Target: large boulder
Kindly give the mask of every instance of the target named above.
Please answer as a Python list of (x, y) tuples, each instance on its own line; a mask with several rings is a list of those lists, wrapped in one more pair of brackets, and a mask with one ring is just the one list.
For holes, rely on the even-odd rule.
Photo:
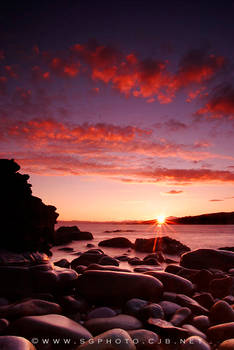
[(226, 271), (234, 267), (234, 252), (221, 250), (209, 249), (199, 249), (186, 253), (182, 255), (180, 261), (180, 265), (187, 268), (196, 269), (202, 269), (207, 268), (220, 269), (224, 271)]
[(105, 247), (120, 248), (128, 248), (133, 247), (133, 243), (128, 239), (124, 237), (114, 237), (116, 238), (107, 239), (100, 242), (99, 243), (98, 245), (101, 246)]
[[(9, 334), (15, 335), (22, 336), (29, 339), (34, 338), (38, 338), (37, 348), (40, 349), (41, 343), (41, 339), (46, 337), (48, 337), (51, 341), (52, 337), (65, 339), (66, 338), (70, 338), (70, 346), (66, 343), (66, 349), (73, 347), (75, 342), (79, 344), (81, 340), (87, 340), (92, 337), (91, 333), (81, 325), (74, 321), (66, 317), (61, 315), (49, 314), (50, 315), (36, 316), (29, 316), (20, 318), (12, 323), (9, 329)], [(58, 348), (58, 344), (54, 347)]]
[(136, 239), (134, 246), (135, 251), (146, 252), (152, 252), (155, 250), (156, 252), (160, 251), (166, 254), (179, 255), (180, 255), (185, 252), (190, 251), (190, 248), (178, 241), (167, 236), (162, 236), (164, 237), (160, 237), (145, 239)]
[(161, 282), (154, 277), (135, 273), (129, 273), (113, 271), (94, 271), (90, 270), (78, 277), (76, 284), (78, 292), (86, 298), (94, 302), (104, 302), (112, 305), (116, 304), (120, 304), (132, 298), (140, 298), (152, 301), (158, 301), (163, 291), (163, 286)]
[(119, 315), (111, 317), (97, 318), (93, 318), (85, 322), (84, 325), (93, 335), (97, 335), (106, 331), (116, 328), (120, 328), (126, 330), (133, 330), (142, 328), (142, 324), (140, 320), (139, 320), (133, 316), (123, 314), (119, 314)]
[(208, 337), (214, 342), (220, 342), (233, 338), (234, 330), (234, 322), (227, 322), (229, 323), (224, 323), (210, 327), (208, 330)]
[(164, 287), (164, 291), (171, 292), (186, 294), (191, 294), (193, 291), (193, 284), (188, 280), (184, 278), (174, 274), (162, 271), (150, 271), (145, 273), (145, 274), (150, 275), (157, 278), (158, 279), (163, 283)]
[(36, 349), (31, 342), (24, 338), (15, 336), (0, 336), (0, 349), (3, 350), (36, 350)]
[(32, 299), (20, 302), (0, 307), (0, 318), (5, 318), (9, 319), (14, 318), (19, 318), (24, 316), (39, 315), (52, 314), (50, 313), (56, 314), (60, 314), (62, 311), (61, 307), (57, 304), (55, 303), (37, 299)]
[(76, 226), (62, 226), (58, 228), (55, 233), (55, 243), (56, 245), (60, 245), (69, 243), (74, 240), (91, 240), (94, 238), (93, 237), (92, 233), (84, 231), (80, 231), (80, 229)]

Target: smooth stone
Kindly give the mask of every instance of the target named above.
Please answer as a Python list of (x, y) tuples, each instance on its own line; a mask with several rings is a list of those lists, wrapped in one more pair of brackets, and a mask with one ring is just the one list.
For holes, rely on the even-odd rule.
[(36, 349), (31, 342), (30, 342), (26, 339), (22, 337), (14, 336), (0, 336), (0, 349), (3, 350), (36, 350)]
[(121, 329), (112, 329), (99, 335), (91, 339), (77, 348), (77, 350), (136, 350), (136, 348), (130, 336), (125, 330)]
[(114, 237), (116, 238), (107, 239), (100, 242), (99, 242), (98, 246), (106, 247), (119, 248), (128, 248), (133, 247), (133, 243), (128, 239), (125, 237)]
[(192, 282), (195, 284), (196, 284), (198, 290), (201, 291), (206, 291), (209, 289), (209, 285), (212, 280), (214, 277), (212, 273), (209, 270), (203, 269), (195, 273), (190, 277)]
[(209, 317), (204, 315), (201, 315), (193, 317), (192, 322), (195, 327), (204, 332), (206, 332), (209, 327), (211, 326), (210, 323)]
[(234, 322), (234, 311), (230, 305), (226, 302), (222, 300), (221, 300), (217, 302), (211, 307), (209, 317), (212, 325), (214, 325), (222, 323)]
[(208, 314), (208, 310), (202, 306), (193, 299), (189, 297), (186, 295), (181, 294), (177, 294), (176, 298), (176, 302), (181, 305), (186, 307), (190, 308), (190, 309), (194, 315), (206, 315)]
[(210, 282), (209, 289), (212, 294), (215, 298), (222, 298), (230, 294), (232, 289), (233, 283), (233, 278), (232, 278), (229, 276), (219, 279), (214, 279)]
[(148, 304), (148, 301), (137, 298), (133, 298), (129, 300), (128, 300), (125, 305), (124, 308), (124, 312), (127, 314), (138, 317), (140, 309), (141, 309)]
[[(51, 315), (35, 316), (28, 316), (20, 318), (15, 321), (10, 325), (9, 330), (10, 334), (22, 336), (27, 338), (40, 337), (51, 337), (49, 336), (57, 337), (70, 338), (73, 340), (80, 341), (82, 339), (89, 340), (92, 336), (90, 332), (82, 326), (76, 322), (64, 316), (60, 315), (50, 314)], [(65, 346), (69, 348), (68, 344)]]
[(65, 259), (61, 259), (55, 262), (54, 261), (54, 265), (65, 268), (69, 268), (70, 266), (70, 264), (68, 260), (64, 258)]
[(119, 255), (121, 256), (115, 256), (116, 259), (123, 262), (126, 261), (128, 261), (130, 258), (128, 256), (124, 255)]
[(164, 300), (166, 301), (161, 301), (159, 304), (162, 308), (164, 312), (165, 316), (166, 319), (170, 319), (172, 315), (174, 315), (175, 312), (181, 308), (181, 306), (173, 302), (168, 301)]
[(119, 315), (112, 317), (97, 318), (93, 318), (89, 320), (84, 323), (84, 327), (88, 329), (93, 335), (97, 335), (106, 331), (110, 330), (114, 328), (120, 328), (126, 330), (133, 330), (142, 328), (142, 324), (140, 320), (139, 320), (133, 316), (123, 314), (119, 314)]
[(188, 338), (187, 338), (184, 344), (182, 344), (181, 349), (184, 350), (211, 350), (211, 348), (210, 346), (205, 340), (198, 336), (192, 336)]
[(145, 256), (143, 260), (145, 261), (146, 260), (150, 258), (154, 258), (155, 259), (159, 262), (165, 262), (165, 258), (162, 252), (159, 251), (154, 253), (149, 254), (146, 256)]
[[(156, 241), (155, 238), (143, 239), (139, 238), (135, 240), (135, 244), (134, 248), (136, 251), (153, 253), (152, 252), (155, 245), (155, 251), (158, 252), (162, 252), (166, 254), (168, 254), (175, 255), (175, 254), (179, 255), (187, 251), (190, 251), (190, 248), (186, 246), (180, 242), (170, 237), (166, 236), (161, 236), (163, 237), (157, 237)], [(155, 244), (155, 240), (156, 242), (156, 247)]]
[(179, 309), (178, 309), (172, 317), (171, 321), (170, 322), (175, 326), (180, 326), (186, 322), (188, 320), (192, 313), (190, 309), (187, 307), (183, 307)]
[(76, 265), (73, 269), (79, 274), (83, 274), (84, 272), (87, 268), (87, 266), (83, 265)]
[(104, 256), (99, 260), (99, 264), (102, 265), (108, 265), (119, 266), (119, 261), (116, 259), (109, 256)]
[(154, 332), (144, 329), (138, 329), (140, 330), (136, 330), (128, 331), (128, 332), (132, 339), (135, 345), (137, 350), (148, 350), (155, 349), (157, 348), (157, 344), (159, 341), (159, 336)]
[(234, 252), (221, 250), (209, 249), (199, 249), (186, 253), (184, 253), (181, 257), (180, 261), (180, 265), (187, 268), (204, 269), (215, 268), (220, 269), (224, 271), (228, 270), (234, 266)]
[(170, 292), (187, 294), (191, 294), (193, 290), (193, 285), (190, 280), (185, 279), (182, 277), (167, 272), (153, 271), (149, 271), (151, 272), (146, 272), (147, 275), (150, 275), (158, 279), (162, 282), (164, 287), (164, 291)]
[(234, 295), (229, 295), (225, 297), (222, 299), (231, 305), (234, 304)]
[(226, 340), (219, 345), (218, 350), (234, 350), (234, 338)]
[(157, 259), (153, 258), (148, 258), (143, 260), (144, 265), (156, 266), (160, 265)]
[(108, 307), (101, 307), (91, 310), (87, 315), (87, 320), (95, 318), (103, 318), (112, 317), (116, 316), (116, 312), (112, 309)]
[(0, 321), (0, 334), (3, 334), (9, 325), (10, 324), (8, 320), (7, 319), (1, 318)]
[(14, 318), (12, 319), (28, 316), (44, 315), (53, 313), (54, 314), (61, 314), (62, 310), (59, 304), (38, 299), (31, 299), (29, 300), (23, 301), (21, 302), (0, 307), (0, 317), (9, 319)]
[(187, 338), (188, 336), (188, 332), (187, 330), (173, 325), (169, 322), (161, 319), (151, 318), (149, 318), (147, 322), (147, 325), (151, 330), (156, 332), (163, 336), (174, 339), (183, 338)]
[(83, 265), (87, 266), (92, 263), (98, 263), (101, 257), (104, 256), (104, 252), (100, 249), (91, 249), (83, 253), (78, 257), (72, 260), (71, 263), (71, 268), (74, 269), (75, 269), (77, 265)]
[(85, 271), (85, 273), (78, 277), (76, 286), (79, 293), (89, 300), (93, 301), (109, 303), (114, 304), (112, 303), (120, 304), (134, 297), (145, 299), (153, 302), (158, 301), (162, 294), (163, 286), (159, 280), (151, 276), (141, 274), (112, 271), (91, 271)]
[(72, 252), (75, 250), (71, 247), (64, 247), (57, 249), (60, 251), (68, 252)]
[(205, 293), (198, 293), (193, 296), (193, 299), (199, 303), (199, 304), (208, 309), (210, 309), (215, 302), (215, 301), (211, 293), (203, 292)]
[(113, 271), (126, 272), (130, 272), (132, 271), (128, 269), (124, 269), (116, 266), (111, 265), (107, 265), (103, 266), (105, 265), (95, 264), (90, 264), (86, 269), (88, 270), (86, 271), (91, 270), (104, 270)]
[(190, 336), (198, 336), (206, 340), (207, 338), (207, 336), (201, 331), (197, 329), (197, 328), (190, 324), (185, 324), (181, 327), (187, 330)]
[(130, 258), (128, 261), (129, 264), (134, 266), (138, 265), (142, 265), (143, 264), (143, 260), (142, 260), (138, 257), (132, 257), (134, 258)]
[(59, 304), (62, 306), (64, 312), (73, 314), (78, 312), (82, 312), (80, 313), (87, 311), (87, 302), (82, 298), (77, 298), (77, 299), (72, 296), (59, 296), (58, 299)]
[(166, 272), (174, 274), (177, 274), (184, 268), (178, 265), (173, 264), (169, 264), (165, 269), (165, 273)]
[(225, 323), (213, 326), (208, 329), (207, 334), (210, 339), (215, 342), (221, 342), (228, 339), (232, 338), (234, 333), (234, 322), (228, 322), (230, 323)]
[(159, 304), (151, 303), (150, 303), (139, 310), (139, 318), (144, 321), (148, 321), (146, 320), (151, 317), (154, 318), (164, 319), (164, 312), (162, 308)]

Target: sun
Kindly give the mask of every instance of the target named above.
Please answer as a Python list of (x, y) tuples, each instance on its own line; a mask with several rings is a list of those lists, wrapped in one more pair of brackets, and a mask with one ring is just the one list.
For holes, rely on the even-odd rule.
[(164, 215), (158, 215), (156, 218), (158, 224), (160, 225), (164, 224), (166, 220), (166, 216)]

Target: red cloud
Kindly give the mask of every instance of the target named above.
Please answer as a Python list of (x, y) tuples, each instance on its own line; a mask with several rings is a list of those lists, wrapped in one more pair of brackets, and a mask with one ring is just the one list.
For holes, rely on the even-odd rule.
[(42, 69), (38, 66), (33, 66), (32, 69), (32, 79), (36, 81), (41, 80), (48, 80), (50, 77), (50, 72), (48, 71), (42, 71)]
[(7, 78), (3, 76), (0, 76), (0, 95), (4, 95), (6, 94), (6, 90)]
[(215, 90), (209, 101), (205, 104), (205, 106), (198, 110), (196, 113), (197, 116), (207, 116), (208, 118), (217, 119), (227, 118), (228, 119), (233, 119), (234, 117), (234, 87), (230, 85), (226, 85), (224, 86), (220, 86), (217, 88)]
[(18, 75), (15, 68), (13, 66), (7, 65), (5, 67), (6, 74), (11, 78), (17, 78), (18, 76)]
[(55, 72), (58, 75), (63, 77), (67, 77), (72, 78), (78, 75), (78, 74), (80, 70), (80, 63), (78, 62), (69, 62), (68, 60), (64, 60), (58, 57), (54, 57), (50, 62), (50, 67), (54, 73)]
[(219, 202), (224, 200), (222, 199), (212, 199), (208, 201), (212, 202)]

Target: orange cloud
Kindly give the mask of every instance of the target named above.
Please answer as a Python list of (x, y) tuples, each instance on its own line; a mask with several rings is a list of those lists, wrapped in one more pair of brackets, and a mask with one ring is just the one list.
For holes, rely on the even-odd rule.
[(69, 62), (68, 60), (64, 60), (58, 57), (54, 57), (50, 62), (50, 67), (54, 73), (55, 72), (58, 75), (64, 77), (66, 77), (73, 78), (77, 76), (80, 70), (80, 63), (78, 62)]
[(175, 195), (183, 193), (185, 191), (179, 190), (171, 190), (167, 192), (164, 193), (170, 195)]

